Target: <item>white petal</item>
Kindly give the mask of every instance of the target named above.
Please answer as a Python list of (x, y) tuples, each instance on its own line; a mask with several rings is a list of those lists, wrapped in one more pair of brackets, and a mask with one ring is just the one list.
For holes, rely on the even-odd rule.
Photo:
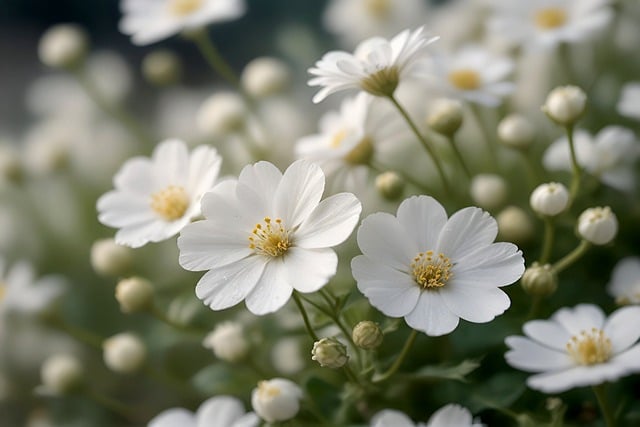
[(414, 241), (410, 239), (405, 230), (394, 216), (387, 213), (378, 212), (370, 215), (364, 219), (357, 233), (357, 239), (358, 245), (363, 254), (375, 261), (384, 264), (401, 271), (408, 271), (410, 263), (413, 259), (420, 251), (415, 245)]
[(472, 416), (468, 409), (456, 404), (448, 404), (435, 412), (430, 418), (426, 427), (450, 427), (454, 426), (461, 427), (470, 427), (472, 424)]
[(199, 271), (217, 268), (239, 260), (254, 252), (249, 247), (248, 235), (236, 229), (222, 228), (218, 226), (212, 221), (205, 220), (192, 223), (183, 228), (177, 242), (180, 251), (179, 262), (184, 269), (192, 271)]
[(353, 194), (347, 193), (342, 193), (330, 197), (320, 202), (298, 229), (295, 234), (295, 245), (306, 248), (320, 248), (331, 247), (341, 243), (349, 237), (358, 221), (362, 207), (360, 202)]
[(609, 362), (625, 367), (628, 372), (636, 372), (640, 371), (640, 343), (630, 348), (624, 352), (615, 356)]
[(535, 320), (524, 323), (523, 330), (526, 335), (540, 344), (544, 346), (549, 347), (564, 352), (566, 351), (566, 346), (572, 336), (569, 332), (554, 321), (540, 320)]
[(432, 250), (436, 248), (438, 237), (447, 220), (447, 215), (442, 205), (433, 198), (428, 196), (414, 196), (403, 201), (400, 205), (397, 211), (397, 216), (398, 220), (407, 233), (421, 251)]
[(153, 212), (150, 205), (150, 198), (146, 197), (141, 197), (135, 194), (118, 191), (110, 191), (99, 198), (97, 202), (98, 218), (101, 223), (111, 227), (118, 228), (154, 221), (158, 218)]
[(233, 228), (246, 231), (247, 235), (247, 239), (256, 223), (256, 212), (243, 210), (236, 196), (237, 182), (233, 180), (228, 180), (220, 183), (204, 195), (201, 202), (202, 206), (202, 213), (206, 218), (211, 220), (223, 227)]
[(510, 336), (505, 339), (505, 343), (512, 349), (505, 354), (505, 358), (510, 365), (521, 370), (532, 372), (540, 372), (552, 370), (567, 369), (574, 365), (574, 363), (566, 351), (558, 351), (544, 346), (534, 341), (524, 337), (518, 336)]
[(261, 421), (257, 414), (253, 412), (249, 412), (233, 422), (229, 427), (257, 427), (260, 425)]
[(605, 318), (604, 314), (600, 308), (594, 305), (588, 304), (580, 304), (572, 309), (570, 308), (563, 308), (559, 310), (552, 316), (552, 320), (556, 321), (572, 335), (576, 335), (583, 331), (588, 331), (593, 328), (602, 329)]
[(154, 180), (159, 186), (159, 188), (164, 188), (169, 185), (180, 185), (185, 186), (187, 183), (187, 174), (189, 163), (189, 154), (186, 145), (183, 141), (175, 139), (170, 139), (162, 142), (156, 147), (152, 155)]
[(515, 245), (505, 242), (499, 242), (491, 244), (469, 254), (460, 260), (456, 260), (452, 272), (453, 275), (452, 282), (459, 283), (470, 286), (479, 287), (499, 287), (511, 284), (518, 280), (522, 275), (525, 269), (524, 260), (521, 253)]
[(233, 306), (244, 299), (256, 285), (260, 279), (265, 268), (265, 261), (259, 256), (250, 256), (237, 262), (209, 271), (201, 278), (196, 286), (196, 296), (200, 299), (213, 310), (222, 310)]
[(498, 288), (481, 288), (465, 286), (457, 286), (451, 283), (438, 290), (447, 307), (457, 316), (470, 322), (481, 323), (489, 322), (502, 313), (510, 306), (510, 299), (503, 291)]
[(286, 282), (286, 268), (284, 262), (280, 259), (272, 259), (266, 264), (263, 274), (255, 287), (246, 298), (245, 302), (247, 307), (253, 314), (262, 315), (276, 311), (286, 304), (290, 297), (293, 290), (292, 286)]
[(198, 146), (192, 152), (189, 161), (189, 173), (187, 187), (190, 193), (196, 197), (200, 198), (204, 192), (212, 188), (218, 176), (221, 167), (222, 159), (215, 148), (207, 146)]
[(303, 293), (314, 292), (323, 287), (336, 272), (338, 263), (338, 258), (335, 252), (331, 249), (305, 249), (293, 247), (288, 250), (284, 260), (287, 275), (285, 280), (295, 289)]
[(269, 198), (273, 197), (282, 178), (282, 174), (279, 169), (270, 162), (261, 161), (252, 165), (248, 165), (243, 168), (239, 176), (238, 180), (248, 186), (255, 189), (259, 193), (264, 195)]
[(495, 240), (497, 233), (497, 225), (495, 220), (486, 212), (481, 209), (473, 207), (469, 207), (460, 210), (452, 215), (443, 228), (439, 236), (437, 252), (440, 252), (444, 254), (455, 262), (478, 249), (489, 245)]
[(162, 412), (155, 417), (148, 423), (148, 427), (196, 427), (196, 420), (194, 414), (185, 409), (179, 408), (172, 408), (174, 409), (169, 409)]
[(411, 313), (405, 316), (405, 320), (409, 326), (426, 334), (432, 336), (439, 336), (447, 334), (453, 331), (457, 326), (459, 322), (459, 317), (452, 313), (447, 307), (438, 291), (423, 291), (417, 304)]
[(369, 300), (372, 305), (388, 316), (393, 317), (405, 316), (414, 309), (420, 297), (421, 290), (409, 275), (394, 269), (361, 255), (354, 258), (351, 263), (352, 273), (357, 282), (357, 287)]
[(152, 178), (152, 164), (149, 158), (143, 157), (135, 157), (126, 161), (118, 172), (114, 177), (114, 185), (116, 189), (134, 193), (141, 196), (149, 196), (154, 190), (154, 184)]
[(548, 393), (558, 393), (573, 388), (591, 385), (597, 385), (609, 381), (615, 380), (625, 375), (625, 368), (609, 363), (602, 364), (589, 366), (580, 366), (565, 370), (534, 375), (528, 378), (527, 383), (530, 387)]
[(156, 220), (125, 227), (117, 231), (114, 239), (117, 244), (127, 246), (134, 248), (140, 247), (151, 241), (153, 237), (157, 237), (164, 234), (164, 230), (166, 229), (166, 223)]
[(218, 396), (209, 399), (200, 405), (196, 414), (197, 422), (196, 427), (229, 426), (236, 420), (245, 414), (244, 405), (240, 400), (229, 396)]
[(370, 426), (373, 427), (415, 427), (415, 425), (409, 417), (405, 414), (399, 411), (395, 410), (386, 409), (379, 412), (374, 415), (371, 419)]
[(325, 179), (324, 175), (320, 167), (313, 163), (303, 160), (298, 160), (289, 166), (285, 172), (275, 193), (274, 206), (276, 210), (276, 214), (284, 220), (288, 227), (296, 227), (309, 216), (319, 203), (324, 191)]
[(640, 307), (636, 306), (629, 306), (617, 310), (609, 316), (605, 323), (603, 330), (605, 336), (611, 340), (613, 353), (616, 354), (626, 350), (638, 341), (640, 337)]

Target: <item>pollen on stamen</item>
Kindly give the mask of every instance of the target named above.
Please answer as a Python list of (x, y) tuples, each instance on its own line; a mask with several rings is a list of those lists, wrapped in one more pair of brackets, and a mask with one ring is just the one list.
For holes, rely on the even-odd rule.
[(171, 0), (168, 5), (170, 13), (175, 16), (185, 16), (190, 14), (201, 8), (203, 0)]
[(567, 351), (573, 360), (579, 365), (588, 366), (605, 362), (610, 359), (612, 351), (612, 345), (610, 340), (601, 329), (593, 328), (589, 331), (581, 331), (580, 334), (573, 336), (566, 345)]
[(282, 219), (276, 217), (275, 221), (269, 217), (265, 217), (262, 223), (256, 224), (249, 238), (249, 248), (258, 254), (273, 257), (283, 256), (292, 245), (290, 237), (290, 233), (283, 224)]
[(168, 221), (172, 221), (182, 217), (189, 207), (190, 201), (189, 196), (183, 187), (174, 185), (171, 185), (151, 195), (151, 207), (154, 212), (163, 219)]
[(564, 25), (567, 19), (567, 15), (565, 11), (561, 8), (555, 7), (551, 7), (542, 9), (537, 12), (534, 17), (535, 23), (538, 28), (545, 29), (552, 29), (560, 27)]
[(411, 264), (413, 279), (423, 290), (434, 290), (445, 286), (452, 276), (452, 264), (449, 258), (442, 253), (435, 254), (432, 250), (424, 252), (420, 252), (413, 260)]
[(449, 72), (448, 79), (451, 84), (457, 88), (463, 90), (473, 90), (478, 89), (481, 85), (481, 78), (477, 71), (470, 69), (460, 69)]

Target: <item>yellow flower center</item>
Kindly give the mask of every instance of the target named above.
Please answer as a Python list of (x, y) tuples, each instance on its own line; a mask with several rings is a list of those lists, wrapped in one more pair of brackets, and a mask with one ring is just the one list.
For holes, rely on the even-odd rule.
[(388, 0), (365, 0), (365, 8), (367, 12), (374, 17), (378, 19), (382, 19), (388, 16), (390, 12), (391, 8), (391, 2)]
[(187, 193), (182, 186), (171, 185), (166, 188), (153, 194), (151, 197), (151, 207), (153, 211), (165, 220), (172, 221), (182, 217), (189, 206), (190, 201)]
[(371, 73), (360, 82), (361, 89), (376, 96), (383, 96), (387, 97), (393, 95), (393, 94), (399, 83), (399, 71), (397, 67), (393, 66), (383, 68)]
[(281, 392), (280, 388), (270, 385), (268, 381), (258, 381), (258, 387), (257, 394), (262, 398), (271, 398), (279, 396)]
[(478, 89), (481, 85), (481, 80), (480, 76), (476, 70), (470, 69), (460, 69), (449, 72), (448, 79), (451, 84), (457, 88), (463, 90), (473, 90)]
[(448, 281), (452, 276), (451, 270), (452, 266), (451, 260), (442, 253), (436, 254), (431, 250), (419, 253), (413, 260), (411, 264), (412, 272), (414, 280), (422, 289), (431, 290), (437, 289), (446, 285)]
[(552, 29), (560, 27), (564, 25), (567, 19), (566, 11), (561, 8), (555, 7), (540, 9), (535, 15), (534, 19), (537, 27), (543, 29)]
[(567, 350), (569, 354), (576, 363), (580, 365), (587, 366), (606, 362), (611, 357), (612, 345), (610, 339), (606, 337), (603, 331), (593, 327), (590, 331), (581, 331), (579, 335), (573, 336), (566, 345)]
[(201, 8), (203, 0), (169, 0), (168, 7), (169, 5), (169, 10), (172, 15), (182, 17), (191, 14)]
[(341, 129), (341, 130), (335, 133), (332, 138), (330, 145), (333, 148), (339, 148), (346, 137), (347, 135), (347, 131), (343, 129)]
[(289, 234), (291, 233), (284, 226), (280, 217), (273, 220), (269, 217), (265, 217), (262, 223), (257, 223), (249, 238), (249, 246), (257, 254), (273, 257), (278, 257), (283, 255), (292, 245)]
[(2, 301), (3, 300), (6, 293), (6, 284), (1, 281), (0, 282), (0, 301)]
[(364, 165), (369, 164), (374, 152), (373, 144), (370, 138), (365, 136), (362, 140), (360, 140), (356, 146), (352, 149), (344, 156), (344, 160), (348, 163), (352, 165)]

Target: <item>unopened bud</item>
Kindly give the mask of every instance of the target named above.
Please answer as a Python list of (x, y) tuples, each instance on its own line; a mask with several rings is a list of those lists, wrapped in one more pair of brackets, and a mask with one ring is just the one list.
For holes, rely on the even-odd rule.
[(175, 83), (180, 79), (181, 73), (181, 63), (179, 58), (172, 51), (166, 50), (157, 50), (150, 53), (143, 59), (142, 66), (142, 75), (151, 83), (160, 86), (167, 86)]
[(534, 263), (533, 265), (525, 270), (521, 279), (521, 283), (523, 288), (528, 294), (538, 296), (547, 296), (553, 294), (557, 288), (557, 275), (550, 264), (540, 265), (538, 263)]
[(276, 378), (269, 380), (260, 381), (257, 386), (252, 392), (251, 402), (254, 410), (260, 417), (269, 423), (273, 423), (288, 420), (296, 416), (300, 408), (300, 401), (303, 395), (302, 391), (299, 386), (289, 380), (281, 378)]
[(533, 210), (540, 215), (549, 216), (555, 216), (561, 213), (567, 208), (569, 201), (569, 193), (567, 189), (563, 184), (553, 182), (551, 183), (541, 184), (533, 191), (530, 197), (530, 204)]
[(427, 117), (427, 125), (436, 132), (446, 136), (451, 136), (455, 134), (461, 126), (463, 121), (463, 114), (462, 105), (459, 101), (450, 99), (439, 99), (433, 104)]
[(40, 40), (38, 48), (38, 54), (41, 61), (46, 65), (55, 68), (72, 68), (78, 65), (85, 57), (88, 47), (88, 38), (86, 32), (82, 28), (77, 25), (71, 24), (58, 24), (48, 29), (43, 35)]
[(388, 171), (380, 174), (376, 177), (375, 184), (377, 190), (383, 197), (389, 200), (395, 200), (401, 196), (404, 190), (405, 184), (404, 179), (394, 172)]
[(515, 206), (509, 206), (504, 209), (496, 216), (499, 232), (499, 237), (503, 240), (515, 243), (519, 245), (525, 243), (531, 239), (534, 232), (534, 227), (531, 219), (524, 210)]
[(565, 126), (572, 125), (585, 113), (587, 97), (582, 89), (576, 86), (562, 86), (552, 90), (547, 97), (545, 104), (543, 105), (542, 110), (548, 117), (558, 124)]
[(578, 234), (585, 240), (596, 245), (604, 245), (612, 241), (618, 233), (618, 222), (616, 216), (609, 207), (594, 207), (586, 210), (578, 217)]
[(70, 393), (79, 388), (83, 381), (84, 375), (84, 370), (80, 362), (75, 356), (59, 354), (50, 357), (46, 359), (41, 368), (41, 380), (44, 387), (48, 392), (61, 395)]
[(368, 320), (359, 322), (353, 329), (352, 334), (352, 338), (356, 346), (368, 350), (375, 349), (381, 345), (384, 337), (382, 331), (377, 323)]
[(289, 68), (281, 61), (275, 58), (265, 57), (261, 57), (253, 60), (247, 64), (242, 73), (241, 78), (242, 85), (248, 94), (257, 98), (263, 98), (281, 92), (289, 84), (290, 78)]
[(197, 114), (196, 120), (199, 130), (207, 135), (214, 136), (224, 136), (238, 131), (245, 125), (247, 110), (243, 100), (238, 94), (230, 92), (216, 93), (204, 101)]
[(335, 369), (344, 366), (347, 362), (349, 358), (347, 354), (346, 346), (334, 338), (322, 338), (322, 339), (314, 343), (312, 351), (312, 359), (318, 362), (321, 366)]
[(115, 296), (120, 305), (121, 311), (125, 313), (132, 313), (144, 311), (152, 307), (153, 302), (154, 290), (152, 285), (148, 280), (138, 277), (132, 277), (130, 278), (120, 280), (116, 286)]
[(238, 362), (245, 358), (249, 350), (249, 344), (245, 336), (245, 333), (241, 324), (230, 321), (220, 323), (211, 333), (206, 336), (203, 342), (203, 346), (210, 349), (214, 352), (215, 356), (222, 360), (233, 363)]
[(130, 333), (121, 333), (106, 339), (103, 343), (103, 358), (106, 366), (115, 372), (122, 373), (131, 373), (140, 369), (146, 361), (147, 355), (147, 350), (145, 344), (136, 336)]
[(107, 276), (121, 276), (126, 274), (131, 267), (133, 253), (132, 249), (127, 247), (116, 244), (112, 237), (95, 241), (91, 248), (91, 265), (97, 273)]
[(474, 176), (471, 182), (470, 191), (471, 197), (476, 204), (483, 209), (492, 210), (501, 207), (505, 201), (507, 197), (508, 190), (506, 181), (500, 175), (492, 174), (479, 174)]
[(527, 118), (518, 114), (512, 114), (506, 117), (498, 124), (497, 132), (499, 139), (503, 144), (509, 147), (519, 149), (527, 149), (532, 143), (535, 136), (535, 132), (533, 126)]

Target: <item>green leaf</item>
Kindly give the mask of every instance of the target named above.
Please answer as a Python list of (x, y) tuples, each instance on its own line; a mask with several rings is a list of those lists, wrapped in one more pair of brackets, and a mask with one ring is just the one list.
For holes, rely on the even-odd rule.
[(505, 409), (509, 407), (523, 394), (526, 389), (525, 383), (520, 373), (504, 372), (495, 375), (490, 379), (478, 385), (472, 392), (468, 404), (469, 409), (475, 413), (487, 408), (496, 409)]
[(467, 382), (466, 376), (480, 366), (480, 359), (467, 359), (456, 365), (446, 364), (428, 366), (424, 366), (417, 371), (409, 375), (409, 379), (414, 380), (431, 380), (446, 379)]

